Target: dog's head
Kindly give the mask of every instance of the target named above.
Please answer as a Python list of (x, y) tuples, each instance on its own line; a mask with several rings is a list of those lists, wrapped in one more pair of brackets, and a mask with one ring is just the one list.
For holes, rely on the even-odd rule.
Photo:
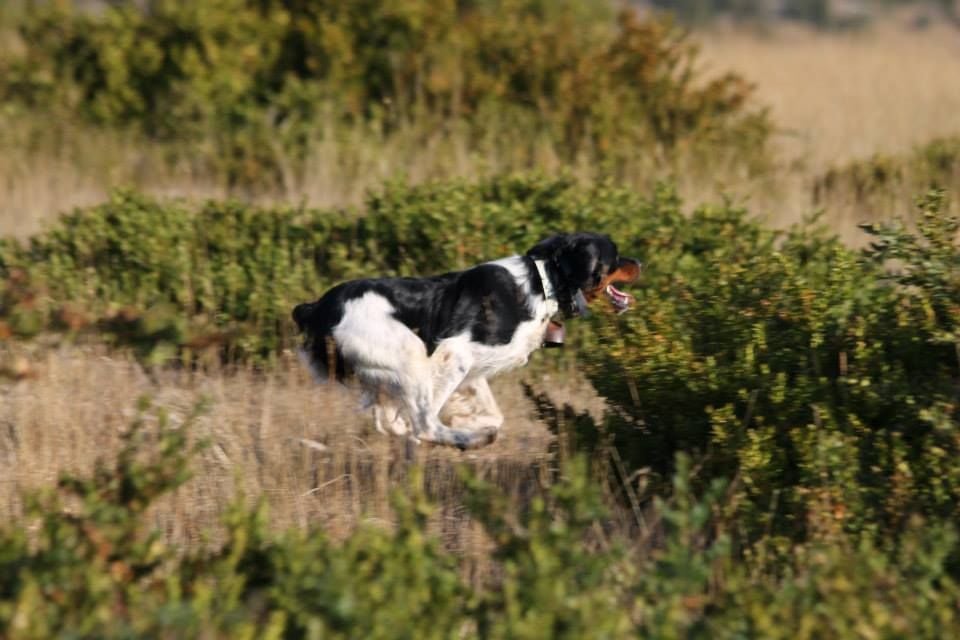
[(635, 259), (620, 257), (616, 244), (605, 234), (588, 233), (557, 234), (540, 242), (526, 253), (529, 258), (546, 261), (555, 288), (561, 311), (567, 316), (584, 315), (587, 304), (602, 294), (606, 296), (617, 313), (627, 310), (634, 301), (634, 297), (617, 289), (615, 285), (633, 283), (640, 276), (641, 264)]

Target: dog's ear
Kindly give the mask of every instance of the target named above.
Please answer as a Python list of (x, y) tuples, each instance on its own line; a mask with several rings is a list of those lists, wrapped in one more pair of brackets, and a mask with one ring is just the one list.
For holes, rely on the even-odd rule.
[(545, 239), (538, 243), (527, 252), (527, 256), (533, 259), (546, 260), (552, 260), (559, 256), (563, 251), (571, 246), (571, 236), (568, 234), (556, 234)]
[(558, 286), (567, 285), (571, 290), (581, 288), (591, 284), (590, 280), (598, 262), (601, 244), (597, 240), (606, 240), (608, 244), (613, 245), (608, 236), (584, 233), (575, 233), (571, 234), (557, 234), (542, 241), (528, 251), (527, 256), (531, 258), (548, 261), (563, 280)]

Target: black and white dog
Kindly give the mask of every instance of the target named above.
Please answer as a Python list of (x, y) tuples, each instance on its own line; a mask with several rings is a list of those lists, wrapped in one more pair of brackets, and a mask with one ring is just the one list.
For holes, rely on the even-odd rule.
[(635, 299), (613, 285), (634, 282), (640, 274), (640, 262), (620, 256), (609, 236), (591, 233), (558, 234), (540, 242), (526, 253), (478, 265), (469, 269), (426, 278), (384, 278), (355, 280), (336, 285), (315, 302), (297, 305), (292, 316), (304, 336), (302, 354), (318, 377), (343, 379), (353, 372), (363, 388), (365, 406), (373, 406), (376, 428), (381, 432), (467, 449), (493, 443), (503, 420), (486, 380), (494, 374), (526, 364), (530, 353), (542, 345), (552, 317), (559, 312), (568, 317), (584, 314), (587, 304), (603, 292), (617, 311), (625, 311)]

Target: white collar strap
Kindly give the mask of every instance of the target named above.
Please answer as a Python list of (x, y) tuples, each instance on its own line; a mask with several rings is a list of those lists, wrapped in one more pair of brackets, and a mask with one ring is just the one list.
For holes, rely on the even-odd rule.
[(544, 294), (546, 300), (556, 300), (556, 293), (547, 273), (545, 260), (534, 260), (543, 288)]

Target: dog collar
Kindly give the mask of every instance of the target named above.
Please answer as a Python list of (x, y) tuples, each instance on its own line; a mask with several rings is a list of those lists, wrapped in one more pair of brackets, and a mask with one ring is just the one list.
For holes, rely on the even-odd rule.
[(537, 269), (540, 278), (544, 293), (545, 299), (549, 301), (557, 299), (555, 291), (546, 271), (546, 261), (534, 259), (534, 263)]
[(559, 305), (555, 290), (547, 274), (545, 262), (541, 260), (534, 260), (541, 282), (547, 308), (547, 316), (555, 315), (559, 309)]

